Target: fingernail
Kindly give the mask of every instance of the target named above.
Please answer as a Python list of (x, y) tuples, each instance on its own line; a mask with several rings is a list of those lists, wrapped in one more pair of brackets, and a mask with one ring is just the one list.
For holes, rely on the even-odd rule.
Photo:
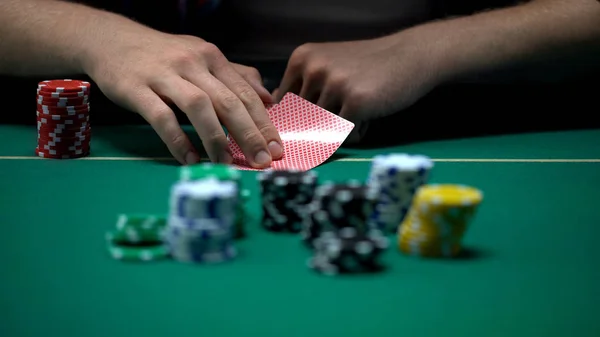
[(185, 157), (185, 161), (187, 165), (192, 165), (198, 163), (200, 160), (200, 158), (195, 152), (191, 151), (187, 153)]
[(281, 145), (277, 142), (275, 141), (271, 141), (268, 145), (269, 150), (272, 156), (272, 158), (279, 158), (281, 157), (283, 153), (283, 149)]
[(272, 159), (270, 154), (265, 151), (260, 151), (255, 157), (255, 162), (260, 165), (265, 165), (270, 163), (271, 159)]

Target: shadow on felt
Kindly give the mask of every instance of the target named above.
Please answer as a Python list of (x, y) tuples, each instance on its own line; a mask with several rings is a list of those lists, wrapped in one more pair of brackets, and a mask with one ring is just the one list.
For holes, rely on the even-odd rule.
[[(95, 138), (122, 152), (126, 153), (128, 156), (154, 159), (158, 162), (168, 165), (177, 166), (181, 165), (175, 159), (169, 160), (165, 160), (165, 158), (173, 158), (167, 147), (155, 131), (149, 125), (128, 125), (119, 127), (117, 132), (100, 132), (94, 135)], [(184, 131), (195, 147), (202, 159), (208, 157), (195, 131), (184, 127)]]
[(484, 249), (480, 247), (463, 247), (462, 251), (458, 255), (451, 260), (458, 261), (469, 261), (482, 259), (491, 257), (492, 255), (491, 251)]
[(346, 158), (350, 156), (349, 154), (340, 153), (336, 152), (322, 164), (321, 165), (327, 164), (335, 161), (338, 160)]

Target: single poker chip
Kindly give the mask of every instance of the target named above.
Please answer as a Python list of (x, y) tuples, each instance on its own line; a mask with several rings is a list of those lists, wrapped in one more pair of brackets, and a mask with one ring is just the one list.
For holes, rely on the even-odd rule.
[(38, 84), (38, 89), (46, 91), (55, 92), (75, 92), (84, 91), (89, 92), (91, 87), (90, 83), (86, 81), (67, 79), (58, 79), (54, 80), (49, 80), (43, 81)]
[(144, 245), (140, 244), (136, 245), (132, 245), (120, 244), (115, 241), (113, 233), (107, 233), (106, 238), (108, 251), (111, 257), (118, 260), (133, 262), (147, 262), (165, 259), (169, 257), (169, 248), (162, 242)]
[(48, 105), (52, 106), (58, 103), (63, 103), (67, 106), (71, 106), (87, 104), (89, 101), (89, 96), (77, 97), (61, 97), (55, 98), (38, 95), (36, 101), (37, 99), (38, 104), (43, 105)]
[(70, 125), (59, 123), (50, 124), (38, 122), (38, 132), (44, 131), (44, 133), (63, 133), (82, 132), (91, 130), (91, 127), (88, 122), (84, 122), (80, 124)]
[(56, 128), (57, 129), (43, 128), (38, 129), (39, 134), (37, 138), (39, 140), (50, 140), (63, 139), (76, 141), (75, 137), (80, 139), (78, 140), (84, 140), (88, 139), (91, 140), (91, 133), (85, 129), (71, 129), (71, 130)]
[(37, 122), (42, 125), (51, 126), (58, 126), (73, 127), (77, 126), (81, 127), (82, 126), (89, 125), (90, 120), (89, 118), (79, 119), (74, 114), (73, 118), (62, 118), (57, 120), (55, 119), (49, 118), (42, 116), (37, 117)]
[(58, 107), (50, 105), (47, 105), (37, 104), (37, 111), (57, 111), (62, 113), (60, 114), (64, 114), (61, 112), (82, 111), (89, 111), (90, 109), (90, 105), (88, 102), (87, 104), (75, 105), (62, 107)]
[(89, 119), (89, 115), (86, 113), (79, 113), (72, 115), (67, 116), (61, 115), (50, 114), (46, 114), (42, 112), (37, 111), (36, 113), (36, 117), (49, 119), (57, 121), (67, 120), (71, 120), (75, 121), (80, 120), (85, 120)]
[(63, 141), (57, 140), (59, 141), (50, 141), (38, 140), (38, 148), (45, 150), (53, 150), (68, 149), (72, 148), (77, 149), (88, 149), (88, 151), (90, 147), (90, 143), (85, 140), (78, 140), (72, 141), (74, 140)]
[(38, 125), (42, 126), (51, 127), (64, 127), (73, 129), (73, 128), (78, 127), (91, 126), (89, 117), (82, 118), (78, 118), (77, 115), (70, 116), (58, 119), (54, 117), (51, 118), (52, 115), (41, 115), (36, 118)]
[(43, 91), (39, 89), (38, 88), (37, 93), (38, 97), (51, 98), (70, 98), (85, 97), (89, 97), (89, 92), (79, 91), (81, 92), (59, 92)]
[(41, 158), (52, 159), (77, 159), (85, 157), (90, 153), (82, 150), (78, 150), (66, 152), (58, 152), (54, 153), (53, 150), (43, 150), (36, 148), (35, 151), (36, 156)]
[(134, 244), (149, 243), (156, 243), (163, 242), (163, 236), (167, 221), (165, 217), (147, 214), (120, 214), (117, 219), (116, 228), (113, 234), (113, 239), (117, 244), (124, 243)]
[(435, 205), (439, 207), (458, 207), (479, 205), (483, 198), (483, 193), (479, 190), (470, 186), (450, 184), (430, 184), (419, 189), (418, 194), (418, 199), (420, 203), (426, 203), (429, 205)]
[(36, 102), (37, 104), (42, 105), (60, 108), (66, 108), (72, 106), (83, 105), (88, 103), (89, 102), (85, 100), (71, 101), (56, 101), (56, 102), (38, 99)]
[(75, 132), (66, 134), (64, 133), (40, 133), (38, 136), (38, 140), (55, 140), (59, 139), (68, 140), (85, 140), (90, 138), (91, 132), (89, 131), (85, 131), (81, 132)]
[(67, 131), (59, 129), (57, 130), (44, 129), (40, 129), (40, 135), (37, 136), (38, 141), (46, 140), (49, 141), (63, 140), (66, 141), (80, 141), (91, 140), (91, 137), (89, 131), (86, 135), (85, 131)]
[(67, 130), (69, 131), (59, 130), (62, 132), (53, 132), (49, 129), (44, 129), (40, 128), (40, 131), (37, 138), (40, 140), (46, 139), (50, 140), (54, 139), (77, 140), (81, 140), (90, 139), (91, 134), (91, 130), (87, 129), (83, 131)]
[(36, 148), (43, 152), (46, 152), (50, 155), (56, 155), (64, 153), (69, 153), (76, 154), (80, 152), (84, 153), (88, 153), (90, 149), (90, 144), (86, 142), (69, 142), (65, 143), (55, 142), (39, 142)]

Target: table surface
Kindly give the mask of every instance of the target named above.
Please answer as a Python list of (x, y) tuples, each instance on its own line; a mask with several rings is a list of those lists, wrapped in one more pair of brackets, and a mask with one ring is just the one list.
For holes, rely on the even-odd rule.
[[(378, 150), (339, 150), (336, 159), (317, 168), (322, 180), (365, 179), (372, 157), (377, 153), (404, 152), (424, 154), (436, 159), (431, 182), (471, 184), (483, 190), (486, 197), (464, 241), (472, 253), (458, 260), (427, 260), (403, 256), (393, 247), (382, 258), (388, 270), (380, 274), (331, 278), (314, 274), (304, 264), (309, 255), (296, 236), (268, 233), (258, 226), (259, 211), (252, 211), (248, 224), (249, 237), (236, 243), (241, 256), (227, 265), (195, 266), (166, 261), (147, 264), (128, 264), (109, 259), (104, 249), (104, 233), (114, 225), (118, 212), (166, 213), (169, 188), (177, 176), (178, 168), (152, 130), (144, 127), (96, 128), (92, 142), (94, 156), (83, 160), (43, 160), (34, 158), (36, 128), (0, 125), (0, 222), (4, 229), (0, 241), (2, 268), (0, 296), (0, 336), (122, 337), (129, 336), (218, 336), (305, 337), (312, 333), (321, 336), (449, 336), (488, 337), (499, 336), (599, 336), (598, 302), (600, 298), (599, 265), (600, 212), (596, 209), (600, 198), (600, 130), (524, 134), (428, 142)], [(256, 193), (255, 173), (244, 172), (244, 184)], [(252, 198), (248, 208), (258, 210), (258, 199)]]

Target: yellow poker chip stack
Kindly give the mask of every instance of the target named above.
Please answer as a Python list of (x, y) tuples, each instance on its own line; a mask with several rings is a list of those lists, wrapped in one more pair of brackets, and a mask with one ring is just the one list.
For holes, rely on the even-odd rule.
[(443, 185), (425, 185), (418, 190), (408, 215), (398, 229), (398, 244), (400, 251), (406, 254), (424, 257), (454, 257), (460, 253), (462, 240), (466, 231), (483, 199), (482, 191), (469, 186), (445, 184)]

